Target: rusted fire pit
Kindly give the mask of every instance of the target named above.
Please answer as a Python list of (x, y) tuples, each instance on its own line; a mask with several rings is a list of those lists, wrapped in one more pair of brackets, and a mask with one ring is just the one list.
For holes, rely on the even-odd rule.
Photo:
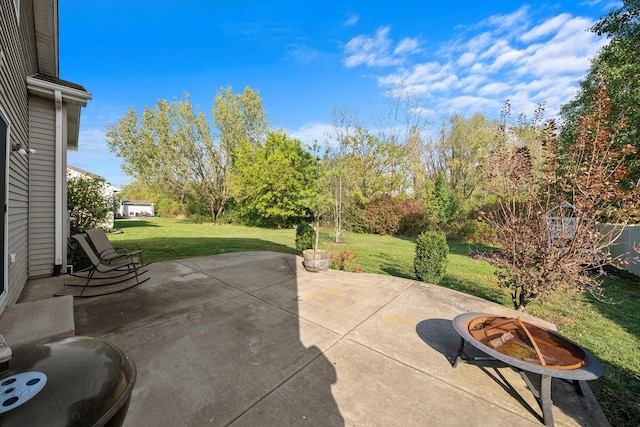
[[(552, 410), (553, 404), (551, 398), (551, 378), (559, 378), (572, 381), (579, 394), (583, 395), (581, 381), (594, 380), (603, 375), (603, 368), (593, 356), (579, 345), (561, 336), (556, 332), (525, 322), (518, 318), (503, 317), (481, 313), (466, 313), (453, 318), (453, 326), (462, 339), (453, 365), (455, 369), (464, 354), (464, 347), (467, 342), (492, 358), (502, 362), (518, 370), (539, 403), (543, 413), (544, 425), (554, 426)], [(525, 372), (535, 373), (541, 376), (540, 389), (536, 390)]]

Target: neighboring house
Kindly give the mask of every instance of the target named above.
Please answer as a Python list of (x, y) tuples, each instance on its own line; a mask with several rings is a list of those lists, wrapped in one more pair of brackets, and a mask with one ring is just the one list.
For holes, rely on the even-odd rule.
[[(92, 178), (97, 178), (103, 180), (105, 183), (103, 190), (103, 198), (115, 198), (117, 193), (121, 191), (121, 189), (112, 185), (106, 181), (106, 178), (85, 170), (68, 165), (67, 168), (67, 178), (83, 177)], [(108, 229), (112, 229), (114, 226), (114, 212), (111, 212), (107, 219), (103, 223), (97, 224), (98, 227), (102, 227)]]
[(118, 215), (122, 217), (150, 216), (154, 216), (155, 214), (154, 203), (149, 201), (129, 200), (121, 200), (120, 203), (120, 207), (118, 211)]
[(3, 281), (0, 285), (0, 314), (9, 305), (16, 301), (29, 277), (50, 275), (66, 270), (68, 225), (67, 220), (66, 191), (67, 149), (77, 150), (81, 109), (92, 96), (82, 86), (59, 79), (59, 66), (58, 0), (0, 0), (0, 144), (2, 148), (2, 176), (0, 185), (4, 205), (2, 227), (2, 248), (1, 252)]

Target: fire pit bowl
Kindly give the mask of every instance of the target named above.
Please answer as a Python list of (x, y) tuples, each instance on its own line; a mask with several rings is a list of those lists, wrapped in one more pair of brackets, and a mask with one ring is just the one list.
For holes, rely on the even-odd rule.
[[(579, 394), (583, 395), (581, 381), (594, 380), (603, 375), (603, 369), (599, 362), (587, 351), (577, 344), (555, 332), (523, 321), (519, 318), (512, 318), (481, 313), (467, 313), (454, 317), (453, 322), (454, 328), (461, 338), (460, 345), (453, 365), (454, 369), (463, 357), (466, 342), (489, 356), (518, 370), (539, 403), (543, 412), (543, 420), (546, 426), (553, 426), (551, 391), (551, 378), (559, 378), (572, 381)], [(539, 392), (532, 384), (525, 372), (538, 373), (541, 377)], [(474, 358), (477, 360), (486, 358)]]
[(536, 366), (542, 366), (553, 369), (575, 369), (580, 368), (586, 364), (586, 355), (584, 350), (579, 346), (555, 333), (548, 330), (523, 321), (518, 318), (509, 318), (498, 316), (481, 316), (470, 319), (467, 324), (467, 328), (472, 337), (484, 345), (502, 354)]

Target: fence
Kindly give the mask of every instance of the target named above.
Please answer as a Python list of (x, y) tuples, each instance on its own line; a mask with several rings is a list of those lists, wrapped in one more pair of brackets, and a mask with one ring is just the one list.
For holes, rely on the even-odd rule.
[[(615, 243), (609, 246), (610, 255), (618, 266), (639, 276), (640, 276), (640, 253), (635, 249), (640, 249), (640, 225), (627, 225), (621, 232), (619, 237)], [(616, 233), (620, 230), (621, 225), (607, 225), (606, 229), (613, 231)]]

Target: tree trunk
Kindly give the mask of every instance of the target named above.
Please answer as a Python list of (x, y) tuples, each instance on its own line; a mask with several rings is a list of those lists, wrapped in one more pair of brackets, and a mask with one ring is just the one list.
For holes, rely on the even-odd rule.
[(316, 218), (315, 236), (314, 255), (317, 253), (319, 242), (319, 218)]

